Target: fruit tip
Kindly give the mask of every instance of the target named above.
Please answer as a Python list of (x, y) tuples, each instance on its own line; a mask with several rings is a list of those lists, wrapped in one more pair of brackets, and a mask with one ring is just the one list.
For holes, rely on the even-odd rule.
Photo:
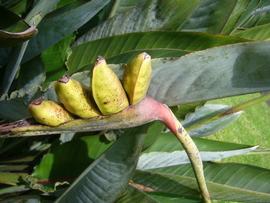
[(41, 97), (39, 98), (38, 98), (34, 100), (29, 104), (31, 105), (39, 105), (43, 102), (43, 98)]
[(67, 75), (65, 75), (59, 79), (58, 78), (58, 82), (65, 83), (67, 83), (70, 79), (71, 78)]
[(144, 52), (142, 53), (143, 57), (144, 60), (149, 59), (151, 59), (151, 57), (148, 53)]
[(96, 60), (95, 65), (102, 64), (102, 63), (106, 63), (106, 61), (104, 57), (102, 56), (98, 56)]

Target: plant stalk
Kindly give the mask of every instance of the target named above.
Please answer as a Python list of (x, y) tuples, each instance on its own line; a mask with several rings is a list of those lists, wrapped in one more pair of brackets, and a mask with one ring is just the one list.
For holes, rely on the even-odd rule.
[(186, 131), (178, 120), (176, 120), (178, 127), (177, 133), (174, 133), (176, 137), (181, 143), (187, 154), (191, 163), (199, 188), (201, 192), (201, 195), (203, 199), (203, 202), (208, 203), (212, 202), (211, 201), (210, 196), (206, 183), (204, 175), (203, 166), (202, 160), (198, 149), (197, 147), (189, 135), (187, 131)]
[(211, 203), (210, 195), (207, 187), (206, 182), (204, 175), (203, 166), (202, 160), (200, 156), (200, 152), (188, 133), (181, 124), (170, 109), (166, 105), (162, 105), (167, 109), (163, 109), (162, 113), (160, 115), (160, 120), (163, 121), (180, 142), (187, 154), (191, 163), (194, 172), (202, 198), (204, 203)]

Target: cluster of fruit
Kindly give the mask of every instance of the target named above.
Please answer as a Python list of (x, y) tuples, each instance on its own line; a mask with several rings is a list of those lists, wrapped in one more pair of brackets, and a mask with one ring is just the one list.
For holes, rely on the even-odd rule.
[(53, 101), (48, 100), (44, 100), (40, 98), (33, 101), (29, 104), (29, 110), (34, 119), (39, 123), (50, 126), (57, 126), (74, 119), (74, 115), (83, 118), (89, 118), (96, 117), (100, 115), (109, 115), (120, 112), (130, 105), (133, 105), (141, 101), (146, 95), (150, 83), (152, 70), (151, 67), (151, 56), (144, 52), (138, 55), (129, 62), (125, 67), (122, 83), (121, 82), (113, 71), (107, 64), (104, 58), (100, 57), (97, 58), (92, 74), (92, 78), (90, 86), (92, 90), (84, 86), (79, 82), (67, 76), (64, 76), (57, 81), (55, 85), (55, 90), (61, 105)]

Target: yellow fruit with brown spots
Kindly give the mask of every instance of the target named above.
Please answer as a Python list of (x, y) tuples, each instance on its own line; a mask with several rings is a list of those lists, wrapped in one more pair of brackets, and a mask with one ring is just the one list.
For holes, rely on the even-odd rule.
[(45, 125), (52, 126), (57, 126), (66, 122), (73, 120), (72, 116), (62, 107), (60, 105), (53, 101), (38, 99), (36, 99), (29, 104), (29, 111), (35, 120), (40, 123)]
[(59, 100), (69, 112), (78, 116), (82, 118), (90, 118), (95, 117), (100, 115), (100, 114), (94, 101), (90, 91), (80, 83), (80, 82), (70, 78), (68, 76), (64, 76), (58, 80), (55, 85), (55, 90)]
[(95, 65), (93, 69), (92, 78), (92, 84), (89, 86), (92, 86), (92, 90), (94, 99), (99, 109), (103, 115), (108, 115), (116, 113), (121, 111), (129, 106), (129, 104), (128, 99), (121, 83), (117, 76), (107, 64), (104, 58), (100, 57), (98, 57), (98, 58)]
[(144, 52), (138, 55), (127, 64), (125, 68), (123, 80), (123, 85), (128, 95), (130, 104), (133, 105), (139, 102), (146, 96), (150, 83), (152, 70), (151, 65), (151, 56)]

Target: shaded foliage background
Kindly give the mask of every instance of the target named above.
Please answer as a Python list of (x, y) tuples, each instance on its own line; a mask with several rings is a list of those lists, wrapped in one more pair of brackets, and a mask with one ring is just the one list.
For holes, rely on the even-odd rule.
[[(121, 77), (123, 70), (121, 65), (138, 53), (145, 51), (152, 55), (153, 61), (153, 76), (148, 94), (160, 101), (169, 105), (193, 137), (205, 162), (205, 173), (212, 198), (218, 200), (254, 202), (270, 202), (269, 132), (270, 112), (267, 103), (257, 104), (269, 100), (269, 95), (263, 96), (259, 92), (270, 91), (269, 40), (270, 35), (269, 0), (172, 0), (149, 0), (145, 1), (123, 0), (107, 1), (65, 0), (38, 1), (26, 0), (0, 0), (0, 79), (1, 83), (0, 114), (0, 122), (14, 121), (29, 117), (27, 106), (31, 100), (41, 95), (56, 100), (52, 82), (66, 73), (88, 85), (93, 62), (98, 55), (103, 55), (112, 66), (113, 70)], [(199, 202), (200, 198), (195, 180), (185, 153), (179, 144), (158, 121), (139, 127), (121, 130), (79, 133), (75, 130), (61, 131), (55, 136), (46, 135), (33, 137), (0, 138), (0, 199), (12, 202), (31, 199), (36, 202), (46, 201), (71, 202), (77, 201), (88, 202), (180, 202)], [(219, 98), (255, 93), (251, 95), (223, 99)], [(234, 156), (238, 157), (225, 159), (225, 163), (219, 160)]]

